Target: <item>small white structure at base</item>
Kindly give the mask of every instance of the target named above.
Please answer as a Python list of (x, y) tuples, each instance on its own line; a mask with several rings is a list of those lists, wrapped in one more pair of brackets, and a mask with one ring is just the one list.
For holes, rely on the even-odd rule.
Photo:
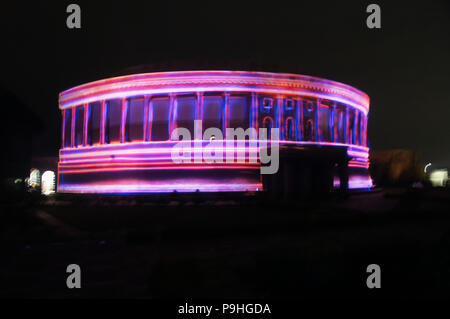
[(41, 187), (42, 194), (47, 195), (51, 195), (49, 194), (55, 193), (55, 173), (52, 171), (45, 171), (42, 176), (42, 180)]

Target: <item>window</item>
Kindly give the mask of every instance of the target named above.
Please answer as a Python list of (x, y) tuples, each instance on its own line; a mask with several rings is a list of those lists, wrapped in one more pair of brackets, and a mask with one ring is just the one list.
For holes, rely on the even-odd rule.
[(339, 141), (342, 143), (346, 143), (345, 138), (346, 132), (346, 128), (347, 122), (346, 124), (347, 119), (346, 118), (346, 113), (344, 109), (342, 112), (340, 112), (339, 132)]
[(99, 102), (94, 102), (89, 105), (88, 120), (88, 143), (89, 145), (98, 144), (100, 143), (100, 138), (101, 116), (101, 103)]
[(339, 115), (340, 117), (339, 109), (335, 107), (335, 111), (333, 115), (332, 124), (333, 138), (333, 142), (338, 142), (339, 140)]
[(355, 133), (354, 126), (355, 116), (353, 111), (349, 111), (349, 120), (347, 124), (348, 126), (348, 130), (347, 139), (349, 144), (355, 144)]
[(266, 97), (262, 99), (261, 108), (261, 112), (264, 113), (270, 113), (272, 111), (273, 107), (274, 100), (271, 98)]
[(295, 105), (295, 101), (292, 99), (286, 99), (285, 102), (285, 112), (286, 112), (290, 113), (294, 111)]
[(126, 119), (125, 138), (126, 141), (144, 141), (144, 97), (141, 98), (131, 98), (129, 102)]
[(196, 107), (197, 101), (196, 97), (190, 96), (184, 97), (177, 97), (176, 104), (176, 114), (175, 119), (176, 123), (176, 127), (181, 128), (185, 128), (189, 130), (191, 135), (192, 140), (194, 137), (194, 123), (196, 111)]
[(295, 122), (293, 117), (287, 117), (285, 123), (285, 139), (288, 140), (295, 140)]
[(64, 139), (63, 144), (64, 142), (64, 147), (70, 147), (71, 145), (71, 141), (72, 113), (72, 109), (69, 108), (64, 110)]
[(334, 141), (340, 143), (345, 143), (345, 109), (344, 109), (340, 107), (336, 107), (335, 110), (333, 127), (334, 133)]
[(361, 113), (358, 111), (356, 111), (356, 115), (355, 119), (356, 123), (355, 122), (356, 126), (355, 139), (356, 139), (355, 144), (360, 145), (361, 145)]
[(105, 135), (106, 143), (120, 142), (120, 133), (122, 113), (122, 102), (120, 99), (118, 99), (107, 101), (107, 111), (106, 118)]
[(209, 128), (213, 127), (222, 130), (223, 126), (223, 98), (219, 96), (204, 96), (203, 105), (203, 119), (202, 117), (203, 131)]
[(303, 100), (303, 120), (304, 136), (304, 140), (307, 141), (314, 141), (315, 139), (315, 117), (316, 107), (315, 103), (309, 100)]
[(321, 104), (319, 108), (319, 126), (320, 140), (323, 141), (331, 141), (331, 140), (330, 119), (331, 115), (330, 107), (327, 105)]
[(313, 102), (309, 101), (304, 101), (305, 108), (304, 106), (305, 112), (306, 114), (310, 114), (314, 112), (314, 106)]
[(307, 120), (305, 127), (305, 141), (313, 141), (314, 139), (314, 133), (313, 122), (310, 118), (309, 120)]
[(229, 127), (234, 129), (241, 128), (245, 130), (249, 128), (249, 117), (250, 101), (249, 97), (245, 96), (231, 96), (229, 103), (229, 117), (230, 121), (229, 123)]
[(167, 96), (163, 98), (156, 98), (152, 99), (151, 104), (152, 114), (150, 126), (151, 128), (151, 140), (156, 141), (164, 141), (169, 139), (169, 118), (170, 100)]
[(84, 143), (83, 138), (84, 134), (84, 108), (83, 106), (79, 106), (74, 110), (76, 110), (75, 115), (75, 146), (82, 146)]

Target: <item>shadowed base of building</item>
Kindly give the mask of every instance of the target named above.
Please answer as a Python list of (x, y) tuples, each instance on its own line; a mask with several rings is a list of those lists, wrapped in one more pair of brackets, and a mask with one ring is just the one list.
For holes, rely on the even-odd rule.
[(314, 197), (327, 197), (333, 189), (336, 176), (339, 181), (339, 186), (338, 191), (344, 195), (348, 192), (349, 177), (349, 173), (347, 149), (344, 147), (326, 147), (309, 146), (305, 147), (280, 147), (280, 166), (279, 170), (276, 174), (268, 175), (263, 175), (263, 188), (271, 199), (277, 200), (299, 200)]

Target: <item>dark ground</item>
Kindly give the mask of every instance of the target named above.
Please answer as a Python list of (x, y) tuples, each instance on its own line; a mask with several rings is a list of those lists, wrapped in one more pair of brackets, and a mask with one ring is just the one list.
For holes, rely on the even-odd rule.
[[(37, 298), (58, 297), (169, 298), (173, 297), (232, 298), (450, 298), (450, 189), (390, 189), (352, 195), (348, 200), (334, 198), (306, 203), (273, 203), (266, 201), (263, 194), (229, 195), (214, 198), (198, 194), (186, 195), (121, 197), (77, 196), (54, 196), (46, 200), (29, 195), (14, 204), (2, 203), (0, 283), (0, 297), (26, 297)], [(82, 288), (69, 290), (66, 286), (66, 267), (70, 264), (79, 264), (82, 272)], [(381, 265), (381, 289), (369, 290), (366, 285), (366, 266), (373, 263)]]

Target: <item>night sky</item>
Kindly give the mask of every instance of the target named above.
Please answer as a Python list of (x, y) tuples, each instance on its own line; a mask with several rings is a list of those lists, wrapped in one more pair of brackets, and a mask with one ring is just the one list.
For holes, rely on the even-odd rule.
[[(125, 74), (128, 68), (138, 65), (150, 65), (155, 70), (224, 68), (297, 73), (322, 77), (352, 85), (366, 92), (371, 98), (369, 129), (369, 144), (375, 150), (398, 148), (411, 149), (420, 153), (422, 161), (450, 167), (450, 1), (423, 1), (416, 3), (409, 1), (371, 1), (381, 6), (382, 26), (381, 30), (369, 29), (365, 25), (367, 1), (298, 1), (291, 3), (275, 2), (253, 6), (242, 2), (210, 1), (208, 6), (186, 1), (183, 5), (170, 1), (163, 2), (126, 0), (118, 2), (78, 1), (60, 1), (56, 4), (12, 1), (2, 4), (0, 21), (1, 49), (1, 68), (0, 87), (15, 95), (41, 119), (43, 128), (34, 140), (33, 153), (41, 156), (57, 155), (60, 144), (61, 117), (58, 108), (58, 93), (73, 86), (112, 76)], [(82, 30), (66, 28), (66, 8), (71, 2), (81, 5)], [(8, 107), (3, 103), (2, 110)]]

